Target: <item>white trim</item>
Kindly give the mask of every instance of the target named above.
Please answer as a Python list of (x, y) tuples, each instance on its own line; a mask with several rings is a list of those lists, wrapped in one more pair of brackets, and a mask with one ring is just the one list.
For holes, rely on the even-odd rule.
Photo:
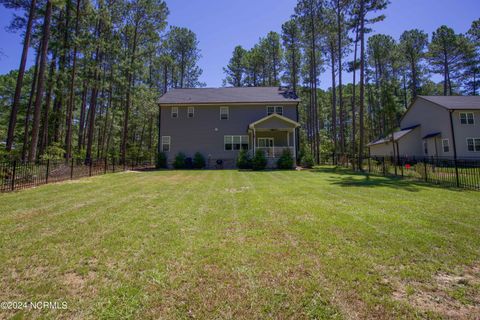
[(255, 126), (256, 125), (260, 123), (270, 119), (274, 117), (279, 118), (279, 119), (292, 124), (296, 126), (294, 127), (299, 127), (300, 125), (299, 123), (284, 116), (275, 113), (268, 116), (267, 116), (258, 120), (254, 122), (249, 125), (249, 128), (254, 128)]
[[(467, 136), (466, 141), (467, 152), (480, 152), (480, 150), (475, 150), (475, 144), (476, 140), (478, 140), (480, 145), (480, 137), (476, 138), (472, 137), (468, 137)], [(473, 150), (469, 150), (468, 147), (468, 140), (472, 140), (473, 144)]]
[[(224, 106), (220, 107), (220, 120), (229, 120), (229, 107), (227, 106)], [(222, 114), (226, 114), (226, 119), (222, 119)], [(227, 111), (222, 113), (222, 111), (225, 111), (225, 110)]]
[[(191, 106), (190, 105), (187, 109), (187, 118), (193, 118), (194, 118), (195, 111), (195, 107)], [(192, 116), (190, 117), (190, 114), (192, 114)]]
[[(223, 140), (224, 147), (224, 151), (238, 151), (242, 150), (242, 145), (245, 140), (243, 139), (246, 139), (247, 148), (244, 150), (249, 150), (250, 146), (249, 135), (224, 135), (224, 142)], [(240, 148), (238, 149), (234, 149), (233, 145), (235, 144), (234, 141), (234, 137), (239, 137), (240, 141)], [(227, 149), (226, 146), (227, 143), (225, 141), (227, 137), (230, 138), (231, 149)]]
[(294, 128), (293, 133), (293, 156), (295, 164), (296, 166), (296, 160), (297, 162), (296, 156), (297, 158), (296, 151), (296, 131)]
[[(462, 125), (474, 125), (475, 123), (475, 121), (474, 112), (459, 112), (459, 117), (461, 126)], [(462, 115), (465, 115), (465, 119), (466, 123), (462, 123)], [(472, 123), (468, 123), (469, 117), (467, 116), (471, 115)]]
[[(277, 114), (283, 116), (283, 106), (273, 105), (268, 105), (270, 106), (266, 106), (266, 115), (268, 116), (273, 114)], [(269, 110), (269, 108), (273, 108), (273, 112), (270, 113)], [(281, 110), (280, 112), (278, 111)]]
[[(178, 107), (171, 107), (171, 118), (176, 119), (180, 118), (179, 117), (179, 111)], [(176, 116), (173, 115), (175, 114)]]
[[(443, 138), (441, 144), (442, 142), (442, 149), (443, 153), (448, 153), (450, 152), (450, 148), (449, 139), (447, 138)], [(449, 148), (448, 149), (448, 151), (445, 151), (445, 147)], [(445, 143), (446, 141), (446, 145)]]
[[(162, 136), (161, 139), (161, 148), (162, 152), (170, 152), (171, 148), (171, 136)], [(168, 145), (168, 150), (164, 150), (164, 146), (165, 146)]]

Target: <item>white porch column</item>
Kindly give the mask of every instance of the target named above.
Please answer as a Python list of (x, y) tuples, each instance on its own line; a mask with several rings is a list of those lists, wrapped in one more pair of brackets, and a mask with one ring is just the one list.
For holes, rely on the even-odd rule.
[(296, 129), (293, 129), (293, 154), (295, 166), (296, 166), (297, 162), (296, 157)]
[(253, 155), (255, 155), (256, 147), (256, 134), (255, 127), (253, 127)]

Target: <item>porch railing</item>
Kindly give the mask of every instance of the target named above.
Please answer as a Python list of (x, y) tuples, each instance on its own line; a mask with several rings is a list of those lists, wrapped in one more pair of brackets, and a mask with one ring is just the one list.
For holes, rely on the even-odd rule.
[(260, 150), (264, 152), (266, 157), (269, 158), (277, 158), (281, 156), (284, 150), (288, 149), (293, 157), (294, 148), (293, 147), (279, 146), (277, 147), (256, 147), (255, 149), (256, 151)]

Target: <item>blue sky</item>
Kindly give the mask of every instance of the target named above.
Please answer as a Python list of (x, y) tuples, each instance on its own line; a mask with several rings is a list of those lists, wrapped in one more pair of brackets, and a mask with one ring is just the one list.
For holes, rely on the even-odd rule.
[[(270, 31), (281, 31), (281, 26), (292, 14), (297, 0), (166, 0), (170, 11), (168, 19), (169, 24), (191, 28), (197, 35), (202, 55), (199, 65), (204, 70), (201, 80), (211, 87), (221, 86), (224, 75), (222, 68), (227, 64), (234, 47), (239, 44), (248, 49), (255, 44), (260, 36), (264, 36)], [(472, 21), (480, 17), (480, 0), (393, 0), (385, 12), (387, 17), (385, 21), (378, 23), (374, 26), (375, 33), (386, 33), (397, 39), (404, 30), (416, 28), (421, 29), (431, 34), (437, 27), (443, 24), (450, 26), (457, 32), (463, 33), (468, 30)], [(9, 33), (5, 29), (12, 17), (12, 11), (0, 7), (0, 50), (4, 53), (0, 58), (0, 73), (5, 73), (10, 70), (18, 67), (21, 50), (21, 35)], [(330, 85), (329, 77), (328, 72), (320, 77), (321, 87), (325, 88)], [(29, 62), (33, 61), (33, 51), (31, 51)], [(351, 79), (347, 76), (346, 80)]]

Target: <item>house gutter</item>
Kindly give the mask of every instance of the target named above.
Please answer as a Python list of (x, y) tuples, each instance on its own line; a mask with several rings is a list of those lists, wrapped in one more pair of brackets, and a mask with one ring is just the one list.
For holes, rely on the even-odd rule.
[(459, 186), (459, 176), (458, 171), (457, 158), (456, 141), (455, 136), (453, 123), (452, 114), (454, 111), (453, 109), (449, 111), (450, 126), (453, 143), (454, 159), (454, 163), (456, 175), (456, 182), (458, 188)]
[(161, 104), (159, 104), (158, 107), (158, 135), (157, 152), (157, 157), (159, 156), (162, 150), (161, 147)]

